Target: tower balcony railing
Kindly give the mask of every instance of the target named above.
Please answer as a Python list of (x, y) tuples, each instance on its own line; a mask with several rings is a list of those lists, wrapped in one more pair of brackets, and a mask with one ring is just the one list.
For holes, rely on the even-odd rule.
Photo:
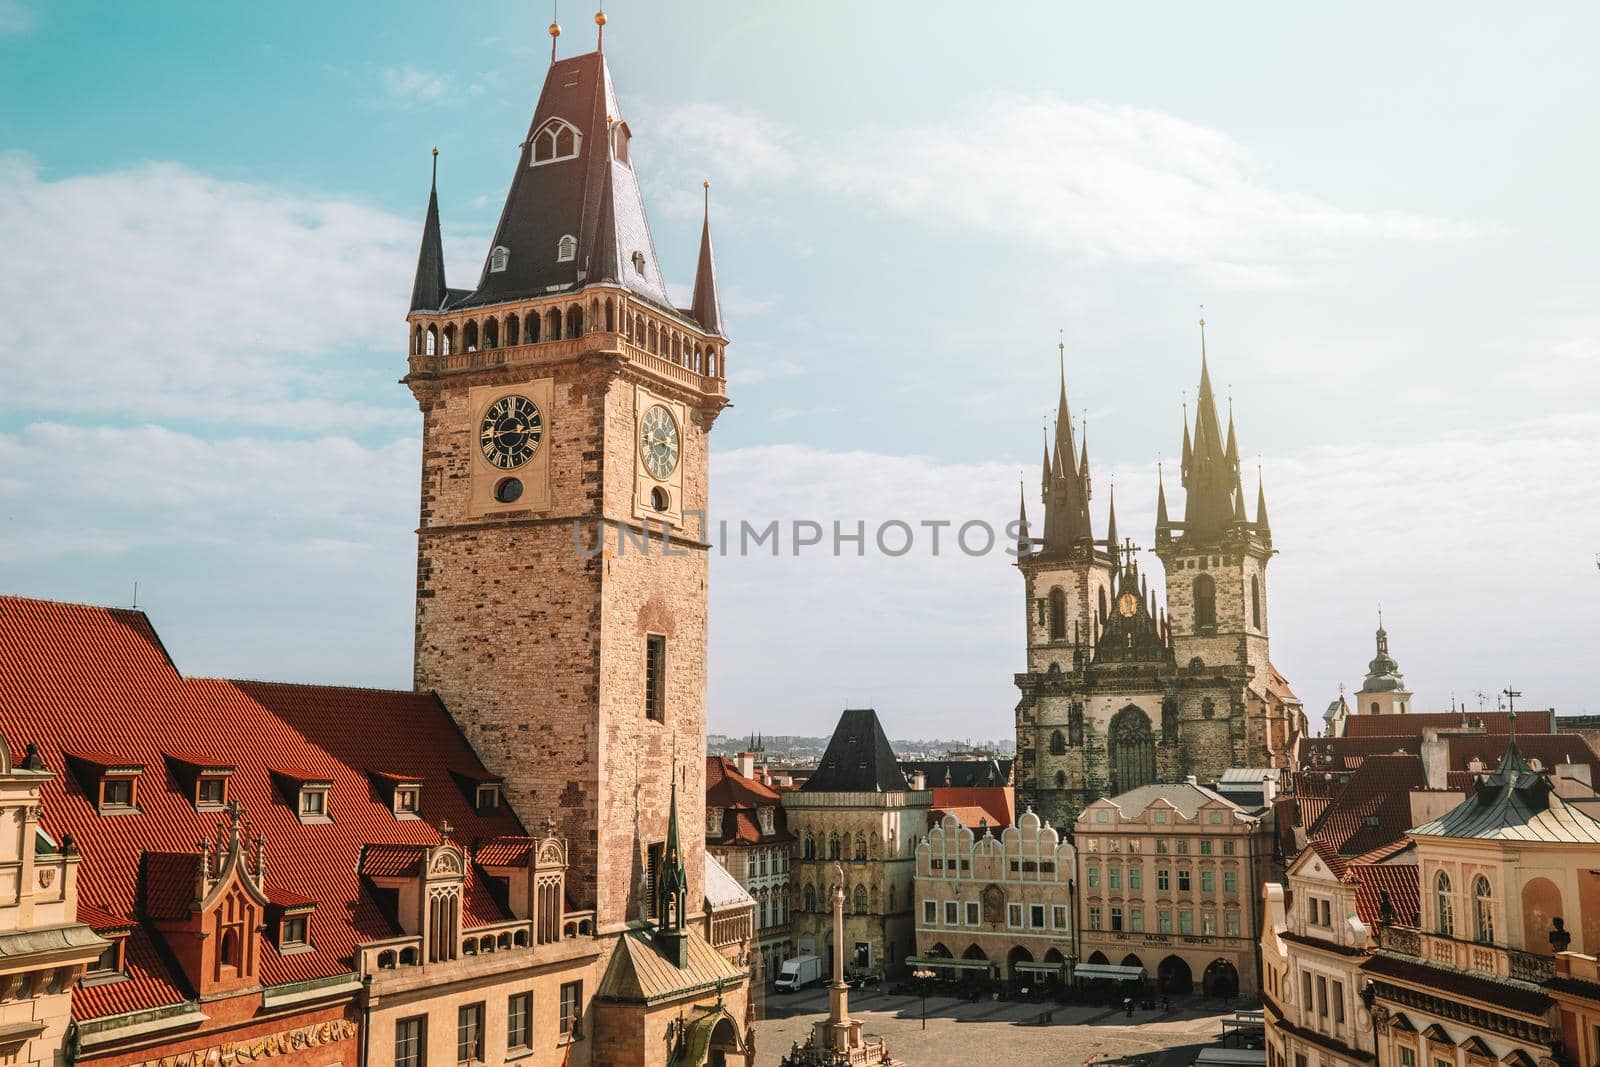
[(576, 337), (524, 344), (479, 347), (442, 354), (416, 354), (408, 358), (410, 372), (418, 375), (462, 372), (541, 362), (564, 360), (594, 350), (620, 353), (631, 362), (662, 378), (709, 395), (723, 396), (726, 388), (722, 379), (702, 374), (633, 343), (616, 331), (593, 331)]

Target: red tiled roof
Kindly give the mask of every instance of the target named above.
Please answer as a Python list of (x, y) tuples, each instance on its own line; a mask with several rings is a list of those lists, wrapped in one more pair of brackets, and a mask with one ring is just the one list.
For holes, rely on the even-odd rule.
[(368, 846), (363, 852), (359, 873), (367, 877), (410, 877), (419, 873), (421, 864), (428, 846), (420, 845), (388, 845), (379, 844)]
[(485, 866), (516, 866), (521, 865), (538, 840), (528, 836), (509, 836), (488, 841), (479, 846), (475, 854), (476, 862)]
[(1356, 863), (1350, 865), (1343, 880), (1356, 885), (1356, 906), (1358, 917), (1370, 928), (1376, 927), (1380, 920), (1382, 896), (1386, 891), (1394, 909), (1396, 922), (1405, 925), (1414, 924), (1419, 913), (1420, 905), (1418, 867), (1414, 864)]
[[(463, 843), (525, 833), (508, 809), (483, 816), (470, 802), (451, 772), (491, 779), (438, 702), (430, 696), (406, 692), (182, 678), (142, 612), (0, 597), (0, 730), (15, 750), (34, 741), (47, 767), (61, 773), (65, 751), (115, 753), (118, 762), (158, 766), (164, 752), (197, 751), (236, 768), (227, 788), (268, 843), (269, 878), (274, 889), (318, 902), (311, 924), (314, 950), (279, 957), (271, 939), (262, 939), (262, 981), (270, 986), (350, 971), (356, 945), (396, 933), (356, 872), (363, 845), (435, 845), (439, 820), (448, 820)], [(150, 913), (169, 913), (193, 894), (196, 842), (214, 832), (220, 814), (195, 811), (188, 793), (147, 772), (138, 794), (140, 814), (101, 817), (73, 774), (60, 773), (43, 788), (44, 827), (57, 841), (70, 832), (81, 851), (79, 898), (99, 913), (133, 916), (144, 898), (155, 904)], [(176, 1003), (194, 995), (156, 946), (154, 928), (140, 926), (127, 939), (128, 981), (73, 990), (73, 1014), (88, 1018)], [(272, 782), (272, 771), (298, 767), (321, 768), (306, 773), (309, 780), (330, 780), (329, 823), (303, 825)], [(421, 779), (423, 819), (399, 820), (374, 792), (363, 768), (371, 764)], [(464, 919), (469, 926), (508, 918), (469, 866)]]
[[(1346, 721), (1343, 737), (1361, 739), (1378, 737), (1421, 736), (1426, 729), (1460, 729), (1465, 721), (1470, 728), (1481, 728), (1491, 735), (1503, 737), (1509, 733), (1509, 714), (1504, 712), (1443, 712), (1439, 713), (1410, 713), (1390, 715), (1352, 714)], [(1523, 737), (1551, 733), (1554, 729), (1554, 713), (1549, 710), (1517, 711), (1517, 729), (1519, 744)]]
[(265, 894), (271, 903), (279, 908), (290, 909), (313, 907), (316, 903), (315, 899), (270, 885), (266, 887)]
[[(721, 830), (707, 833), (707, 844), (746, 845), (792, 841), (778, 792), (763, 784), (741, 774), (730, 759), (719, 756), (708, 756), (706, 760), (706, 807), (724, 809)], [(772, 810), (772, 834), (763, 834), (758, 812), (763, 808)]]
[(197, 768), (234, 770), (234, 765), (225, 760), (219, 759), (211, 755), (189, 752), (166, 750), (163, 754), (170, 760), (189, 765)]
[(104, 768), (141, 767), (145, 766), (140, 760), (128, 757), (125, 753), (102, 750), (92, 750), (75, 748), (63, 751), (65, 756), (93, 766)]
[(1001, 830), (1012, 824), (1014, 808), (1013, 789), (1008, 786), (993, 787), (935, 787), (932, 791), (932, 801), (928, 817), (928, 826), (933, 828), (945, 814), (954, 814), (965, 826), (975, 830), (982, 824)]
[(1425, 788), (1425, 778), (1420, 757), (1407, 755), (1379, 755), (1366, 758), (1361, 767), (1350, 773), (1348, 782), (1308, 830), (1308, 839), (1318, 839), (1339, 856), (1353, 857), (1403, 836), (1411, 824), (1410, 790)]
[(767, 786), (741, 774), (729, 758), (709, 755), (706, 759), (706, 803), (708, 807), (736, 807), (743, 806), (756, 807), (779, 804), (779, 794)]
[(114, 915), (110, 913), (80, 901), (77, 914), (78, 920), (87, 925), (98, 934), (103, 934), (129, 931), (138, 926), (137, 920)]

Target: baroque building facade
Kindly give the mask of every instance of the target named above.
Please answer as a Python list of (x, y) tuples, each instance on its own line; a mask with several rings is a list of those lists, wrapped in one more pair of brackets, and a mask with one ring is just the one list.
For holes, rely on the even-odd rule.
[(1032, 538), (1023, 502), (1017, 565), (1023, 576), (1027, 670), (1018, 674), (1016, 801), (1065, 826), (1092, 800), (1155, 782), (1178, 782), (1191, 775), (1214, 780), (1229, 766), (1286, 767), (1306, 730), (1302, 706), (1270, 659), (1267, 566), (1274, 552), (1263, 489), (1259, 484), (1254, 519), (1247, 518), (1232, 410), (1224, 437), (1207, 366), (1202, 335), (1202, 367), (1193, 436), (1185, 417), (1182, 452), (1183, 518), (1170, 519), (1164, 485), (1158, 484), (1154, 551), (1165, 569), (1163, 608), (1136, 563), (1136, 545), (1118, 540), (1114, 498), (1104, 539), (1094, 535), (1089, 514), (1092, 481), (1086, 441), (1076, 440), (1062, 374), (1054, 442), (1046, 446), (1042, 478), (1043, 536)]
[(752, 900), (756, 955), (751, 959), (753, 980), (765, 986), (775, 979), (781, 962), (793, 954), (790, 927), (790, 867), (793, 836), (789, 831), (779, 792), (745, 775), (725, 756), (708, 756), (706, 766), (706, 850), (730, 873)]
[(846, 885), (844, 962), (848, 973), (899, 974), (915, 950), (914, 913), (916, 847), (927, 827), (932, 795), (928, 790), (911, 788), (872, 708), (844, 710), (815, 772), (800, 789), (781, 794), (790, 832), (796, 839), (791, 865), (791, 924), (795, 953), (834, 958), (830, 912), (836, 865), (843, 868)]
[(1268, 810), (1248, 810), (1207, 787), (1186, 783), (1152, 784), (1090, 803), (1079, 815), (1073, 832), (1077, 848), (1080, 958), (1090, 964), (1144, 968), (1163, 991), (1180, 995), (1201, 987), (1207, 995), (1253, 994), (1257, 991), (1259, 907), (1256, 890), (1273, 875), (1273, 820)]
[(916, 847), (916, 964), (944, 977), (966, 974), (1001, 978), (1016, 986), (1063, 985), (1070, 980), (1069, 968), (1076, 955), (1074, 888), (1076, 865), (1072, 844), (1032, 812), (1024, 812), (1013, 825), (977, 828), (966, 826), (955, 814), (945, 814)]

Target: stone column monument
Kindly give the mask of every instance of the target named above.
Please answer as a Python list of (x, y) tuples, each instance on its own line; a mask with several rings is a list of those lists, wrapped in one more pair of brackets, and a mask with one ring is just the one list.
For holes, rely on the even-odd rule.
[(836, 863), (833, 895), (833, 980), (829, 987), (829, 1017), (815, 1024), (814, 1044), (823, 1049), (849, 1056), (863, 1049), (862, 1024), (849, 1018), (848, 1007), (849, 988), (845, 975), (844, 925), (845, 881), (842, 865)]

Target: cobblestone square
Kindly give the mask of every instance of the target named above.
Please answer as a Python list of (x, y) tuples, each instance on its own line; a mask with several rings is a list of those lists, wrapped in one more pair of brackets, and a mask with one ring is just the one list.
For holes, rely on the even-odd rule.
[[(989, 1000), (970, 1002), (947, 997), (929, 997), (925, 1030), (921, 997), (872, 990), (851, 992), (850, 1015), (863, 1021), (865, 1033), (884, 1037), (894, 1059), (909, 1066), (984, 1064), (1000, 1067), (1022, 1062), (1070, 1067), (1092, 1064), (1108, 1067), (1188, 1067), (1202, 1048), (1218, 1044), (1223, 1020), (1245, 1004), (1235, 1003), (1223, 1011), (1214, 1000), (1185, 1000), (1168, 1011), (1135, 1011), (1131, 1019), (1118, 1007)], [(827, 1014), (827, 989), (818, 986), (793, 995), (767, 994), (762, 1018), (756, 1023), (758, 1066), (776, 1065), (794, 1042), (803, 1043), (814, 1022)]]

